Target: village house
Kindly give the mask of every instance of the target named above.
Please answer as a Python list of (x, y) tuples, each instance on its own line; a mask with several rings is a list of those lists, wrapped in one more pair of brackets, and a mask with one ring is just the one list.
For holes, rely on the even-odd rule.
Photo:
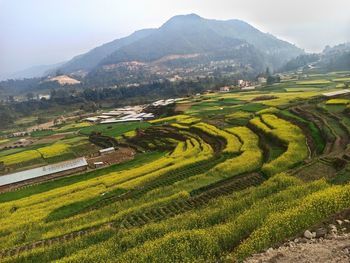
[(219, 91), (222, 92), (229, 92), (230, 90), (231, 89), (227, 86), (223, 86), (225, 87), (220, 87)]

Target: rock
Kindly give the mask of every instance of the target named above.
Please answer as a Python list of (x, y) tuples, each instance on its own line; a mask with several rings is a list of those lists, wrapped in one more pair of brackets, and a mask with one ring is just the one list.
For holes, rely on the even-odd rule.
[(330, 230), (329, 233), (333, 234), (337, 234), (338, 230), (337, 232), (337, 227), (334, 225), (330, 224), (329, 226)]
[(346, 240), (347, 238), (347, 236), (342, 236), (344, 235), (340, 236), (336, 236), (336, 239), (339, 240)]
[(328, 239), (336, 239), (338, 237), (337, 234), (333, 233), (329, 233), (331, 234), (327, 234), (326, 237)]
[(300, 241), (300, 243), (307, 243), (307, 239), (305, 238), (301, 238)]
[(349, 224), (350, 222), (350, 220), (346, 219), (345, 218), (344, 222)]
[(273, 252), (273, 248), (270, 248), (266, 251), (268, 254)]
[(343, 223), (343, 221), (341, 220), (336, 220), (336, 222), (340, 225), (344, 224)]
[(331, 224), (329, 224), (329, 228), (332, 229), (337, 229), (337, 227), (335, 225)]
[(316, 231), (316, 236), (317, 238), (324, 237), (325, 237), (326, 233), (327, 235), (327, 231), (326, 229), (321, 227), (322, 228), (318, 228)]
[(312, 239), (312, 238), (316, 237), (316, 233), (314, 231), (313, 233), (308, 230), (307, 229), (304, 233), (304, 237), (308, 239)]

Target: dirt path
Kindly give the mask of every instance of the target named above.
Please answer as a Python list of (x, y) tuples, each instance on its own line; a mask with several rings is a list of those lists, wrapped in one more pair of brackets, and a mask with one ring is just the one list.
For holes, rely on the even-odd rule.
[(277, 263), (309, 263), (313, 262), (322, 263), (332, 263), (330, 262), (346, 263), (350, 263), (350, 237), (349, 233), (344, 235), (335, 237), (334, 239), (318, 239), (306, 241), (309, 243), (300, 243), (290, 242), (276, 249), (270, 249), (263, 253), (255, 255), (245, 261), (245, 263), (260, 263), (264, 262)]
[(244, 261), (246, 263), (312, 263), (331, 263), (335, 262), (342, 263), (350, 263), (350, 208), (349, 208), (333, 215), (327, 219), (312, 227), (309, 231), (305, 231), (303, 235), (298, 237), (292, 241), (288, 241), (276, 248), (270, 248), (265, 252), (253, 255)]

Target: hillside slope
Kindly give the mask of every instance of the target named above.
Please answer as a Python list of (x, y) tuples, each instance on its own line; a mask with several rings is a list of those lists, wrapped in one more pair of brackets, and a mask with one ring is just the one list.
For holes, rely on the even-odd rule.
[(152, 61), (169, 54), (182, 54), (214, 52), (221, 50), (226, 50), (228, 55), (233, 52), (232, 48), (239, 49), (243, 44), (250, 45), (266, 56), (267, 61), (276, 66), (285, 61), (302, 53), (301, 50), (287, 42), (278, 39), (269, 34), (263, 33), (245, 22), (238, 20), (232, 20), (224, 21), (205, 19), (194, 14), (173, 17), (158, 29), (148, 36), (123, 47), (119, 50), (114, 52), (108, 57), (101, 62), (101, 64), (108, 64), (134, 60), (143, 61)]
[[(245, 22), (238, 20), (229, 20), (225, 21), (206, 19), (194, 14), (176, 16), (170, 19), (159, 28), (138, 31), (129, 36), (106, 44), (96, 48), (85, 54), (76, 57), (59, 68), (65, 73), (72, 73), (80, 71), (91, 71), (93, 77), (104, 77), (103, 73), (112, 69), (119, 79), (133, 73), (144, 75), (144, 79), (150, 76), (143, 71), (159, 71), (152, 65), (147, 64), (157, 62), (157, 66), (164, 66), (172, 68), (181, 66), (189, 66), (194, 67), (216, 61), (232, 60), (229, 65), (239, 65), (252, 67), (256, 72), (267, 66), (277, 68), (290, 59), (302, 54), (302, 50), (291, 44), (266, 33), (262, 32)], [(147, 63), (130, 74), (130, 63)], [(124, 67), (124, 63), (128, 63), (128, 67)]]
[(97, 47), (86, 53), (75, 57), (60, 67), (60, 69), (65, 73), (69, 73), (81, 70), (88, 71), (92, 69), (97, 66), (100, 61), (107, 56), (116, 51), (122, 47), (130, 44), (150, 34), (155, 30), (153, 29), (144, 29), (135, 32), (129, 36), (122, 38), (114, 40), (110, 42)]

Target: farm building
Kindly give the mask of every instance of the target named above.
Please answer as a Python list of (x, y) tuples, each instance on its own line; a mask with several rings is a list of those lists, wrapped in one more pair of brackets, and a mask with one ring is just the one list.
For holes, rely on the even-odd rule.
[(57, 176), (72, 174), (72, 173), (84, 170), (87, 168), (88, 164), (85, 158), (79, 158), (72, 160), (58, 163), (36, 168), (6, 175), (0, 176), (0, 190), (7, 188), (15, 188), (19, 185), (25, 185), (38, 180), (38, 178), (44, 179), (59, 177)]
[(100, 162), (94, 162), (94, 167), (96, 168), (100, 168), (104, 166), (104, 162), (98, 161)]
[(118, 111), (108, 111), (110, 112), (102, 113), (103, 115), (108, 117), (113, 116), (119, 116), (123, 114), (122, 112)]
[(29, 133), (24, 131), (25, 132), (17, 132), (13, 133), (8, 137), (20, 137), (29, 135)]
[(113, 152), (115, 151), (115, 148), (114, 147), (110, 147), (108, 148), (107, 148), (99, 150), (100, 155), (101, 155)]
[(349, 94), (350, 92), (350, 90), (346, 89), (337, 91), (325, 93), (321, 94), (326, 97), (335, 97), (340, 95)]
[(242, 91), (246, 91), (255, 90), (256, 87), (255, 86), (251, 86), (249, 87), (245, 87), (241, 88)]
[(96, 117), (89, 117), (85, 119), (86, 121), (96, 123), (94, 122), (98, 122), (100, 119)]
[(112, 119), (108, 119), (100, 122), (102, 124), (118, 123), (126, 122), (141, 121), (142, 121), (142, 118), (132, 118), (124, 119), (120, 119), (110, 118)]
[(110, 116), (102, 115), (100, 116), (95, 116), (99, 119), (107, 119), (112, 118)]
[(147, 113), (141, 117), (144, 119), (151, 119), (155, 117), (153, 113)]
[(166, 106), (172, 104), (181, 99), (181, 98), (177, 99), (173, 99), (159, 100), (152, 103), (152, 106), (158, 107), (159, 106)]
[(258, 83), (261, 84), (267, 83), (267, 79), (264, 77), (259, 77), (258, 79)]
[(227, 86), (223, 86), (225, 87), (220, 87), (220, 92), (229, 92), (230, 90), (231, 89)]

